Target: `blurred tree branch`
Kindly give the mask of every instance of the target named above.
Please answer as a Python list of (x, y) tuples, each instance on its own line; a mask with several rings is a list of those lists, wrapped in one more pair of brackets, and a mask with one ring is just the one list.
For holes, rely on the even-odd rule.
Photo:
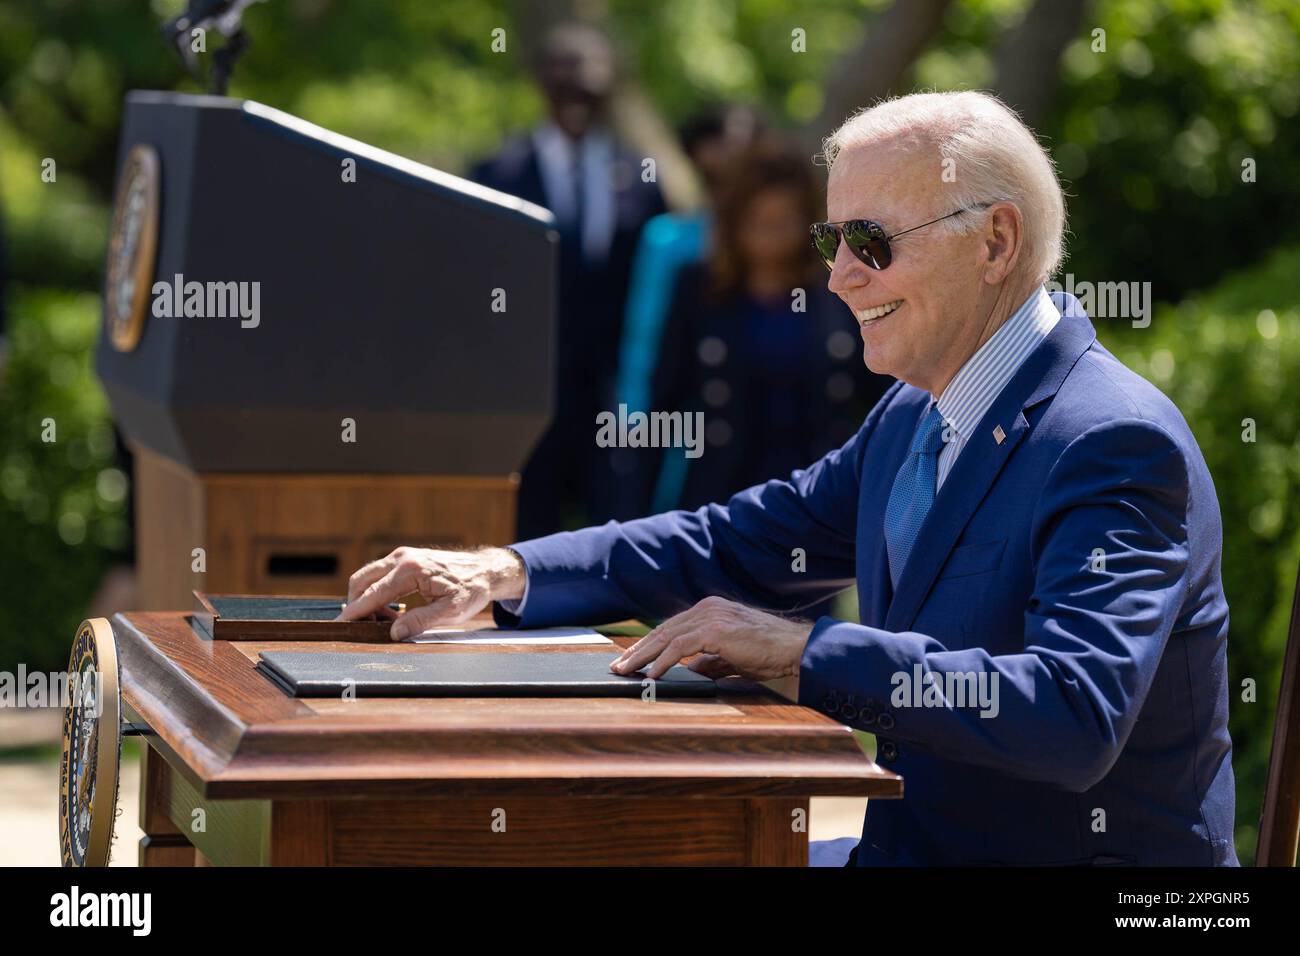
[(1001, 98), (1018, 111), (1028, 125), (1035, 126), (1048, 115), (1059, 81), (1061, 56), (1068, 42), (1076, 36), (1090, 0), (1037, 0), (1017, 26), (1007, 33), (999, 47), (995, 60), (996, 72), (995, 90)]
[(826, 78), (823, 107), (817, 118), (803, 133), (814, 146), (854, 111), (894, 92), (898, 92), (903, 77), (922, 51), (939, 32), (952, 0), (897, 0), (894, 4), (872, 22), (861, 45), (836, 63)]

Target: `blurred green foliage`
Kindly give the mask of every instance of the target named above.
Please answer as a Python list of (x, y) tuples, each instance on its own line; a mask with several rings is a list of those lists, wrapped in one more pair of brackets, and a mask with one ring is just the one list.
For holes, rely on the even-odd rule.
[[(1238, 782), (1238, 851), (1244, 862), (1253, 858), (1288, 625), (1300, 562), (1300, 345), (1300, 245), (1276, 252), (1260, 265), (1231, 276), (1210, 292), (1158, 309), (1147, 330), (1098, 322), (1099, 335), (1121, 360), (1161, 388), (1180, 408), (1197, 438), (1214, 479), (1223, 521), (1222, 573), (1229, 604), (1230, 725), (1234, 743), (1234, 767)], [(1254, 701), (1242, 700), (1247, 680), (1254, 682)]]
[[(1246, 677), (1258, 681), (1258, 703), (1233, 702), (1241, 854), (1251, 854), (1300, 538), (1297, 509), (1300, 340), (1300, 218), (1294, 215), (1300, 171), (1300, 5), (1291, 0), (1094, 0), (1062, 58), (1051, 110), (1038, 125), (1068, 184), (1072, 232), (1066, 269), (1079, 281), (1150, 281), (1161, 306), (1147, 331), (1102, 323), (1102, 336), (1124, 359), (1167, 391), (1182, 408), (1204, 449), (1220, 495), (1225, 528), (1224, 575), (1232, 612), (1230, 659), (1235, 687)], [(6, 240), (11, 357), (0, 390), (0, 666), (60, 667), (89, 595), (124, 536), (125, 477), (115, 469), (105, 405), (90, 369), (122, 98), (132, 88), (199, 90), (159, 35), (158, 23), (182, 9), (181, 0), (6, 0), (0, 7), (0, 209)], [(384, 148), (457, 173), (543, 112), (526, 70), (533, 9), (526, 1), (269, 0), (245, 14), (254, 45), (239, 65), (231, 90)], [(760, 105), (778, 125), (795, 131), (819, 114), (827, 81), (889, 0), (606, 0), (593, 4), (622, 49), (621, 65), (668, 122), (677, 122), (705, 100), (732, 99)], [(898, 88), (992, 88), (1000, 43), (1027, 8), (1027, 0), (956, 0), (937, 35)], [(791, 29), (806, 30), (808, 53), (791, 52)], [(491, 52), (491, 32), (506, 27), (507, 53)], [(56, 420), (57, 442), (40, 440), (45, 418)], [(57, 181), (40, 179), (45, 158), (57, 161)], [(1240, 439), (1246, 418), (1256, 421), (1257, 441)], [(1246, 159), (1255, 161), (1256, 182), (1241, 179)]]
[(0, 596), (0, 668), (11, 669), (20, 660), (32, 668), (61, 670), (89, 598), (109, 564), (111, 553), (126, 541), (124, 506), (128, 477), (114, 465), (114, 438), (104, 399), (90, 364), (100, 317), (98, 297), (84, 292), (42, 291), (14, 295), (9, 326), (10, 355), (0, 393)]
[[(1300, 238), (1300, 223), (1294, 214), (1300, 170), (1300, 5), (1292, 0), (1255, 0), (1245, 3), (1205, 0), (1102, 0), (1084, 29), (1105, 28), (1106, 54), (1092, 53), (1090, 34), (1075, 40), (1064, 53), (1060, 93), (1051, 119), (1042, 126), (1070, 193), (1071, 244), (1066, 269), (1082, 279), (1151, 281), (1156, 299), (1171, 303), (1264, 255), (1281, 242)], [(1246, 161), (1253, 164), (1254, 182), (1242, 181)]]

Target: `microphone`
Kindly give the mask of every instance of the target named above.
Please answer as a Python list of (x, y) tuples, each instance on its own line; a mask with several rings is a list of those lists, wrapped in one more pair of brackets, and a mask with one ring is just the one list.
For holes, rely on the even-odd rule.
[(251, 46), (251, 40), (242, 27), (242, 16), (245, 9), (260, 0), (190, 0), (185, 11), (162, 25), (162, 31), (172, 47), (177, 51), (189, 72), (199, 81), (203, 76), (193, 43), (195, 30), (214, 31), (228, 41), (213, 54), (213, 65), (208, 78), (209, 91), (216, 95), (225, 95), (236, 60)]

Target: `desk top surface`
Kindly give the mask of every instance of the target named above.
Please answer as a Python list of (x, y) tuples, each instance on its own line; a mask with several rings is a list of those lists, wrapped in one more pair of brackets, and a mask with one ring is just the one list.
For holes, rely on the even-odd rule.
[[(507, 795), (739, 797), (845, 795), (885, 798), (902, 796), (902, 779), (871, 762), (846, 727), (749, 681), (723, 680), (717, 698), (646, 701), (636, 698), (293, 698), (254, 668), (263, 650), (305, 650), (302, 642), (210, 640), (192, 627), (189, 613), (122, 613), (111, 619), (119, 647), (123, 701), (130, 719), (148, 724), (152, 743), (208, 798)], [(394, 644), (380, 649), (392, 655), (484, 653), (484, 645)], [(591, 646), (501, 646), (491, 646), (492, 653), (590, 653)], [(377, 646), (320, 641), (318, 650), (377, 650)], [(614, 636), (624, 647), (635, 639)]]

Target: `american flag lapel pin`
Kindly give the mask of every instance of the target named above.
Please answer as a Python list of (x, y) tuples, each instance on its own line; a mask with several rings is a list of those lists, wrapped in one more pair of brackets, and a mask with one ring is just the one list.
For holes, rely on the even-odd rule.
[(1004, 442), (1006, 435), (1001, 425), (997, 425), (993, 430), (993, 435), (998, 445)]

